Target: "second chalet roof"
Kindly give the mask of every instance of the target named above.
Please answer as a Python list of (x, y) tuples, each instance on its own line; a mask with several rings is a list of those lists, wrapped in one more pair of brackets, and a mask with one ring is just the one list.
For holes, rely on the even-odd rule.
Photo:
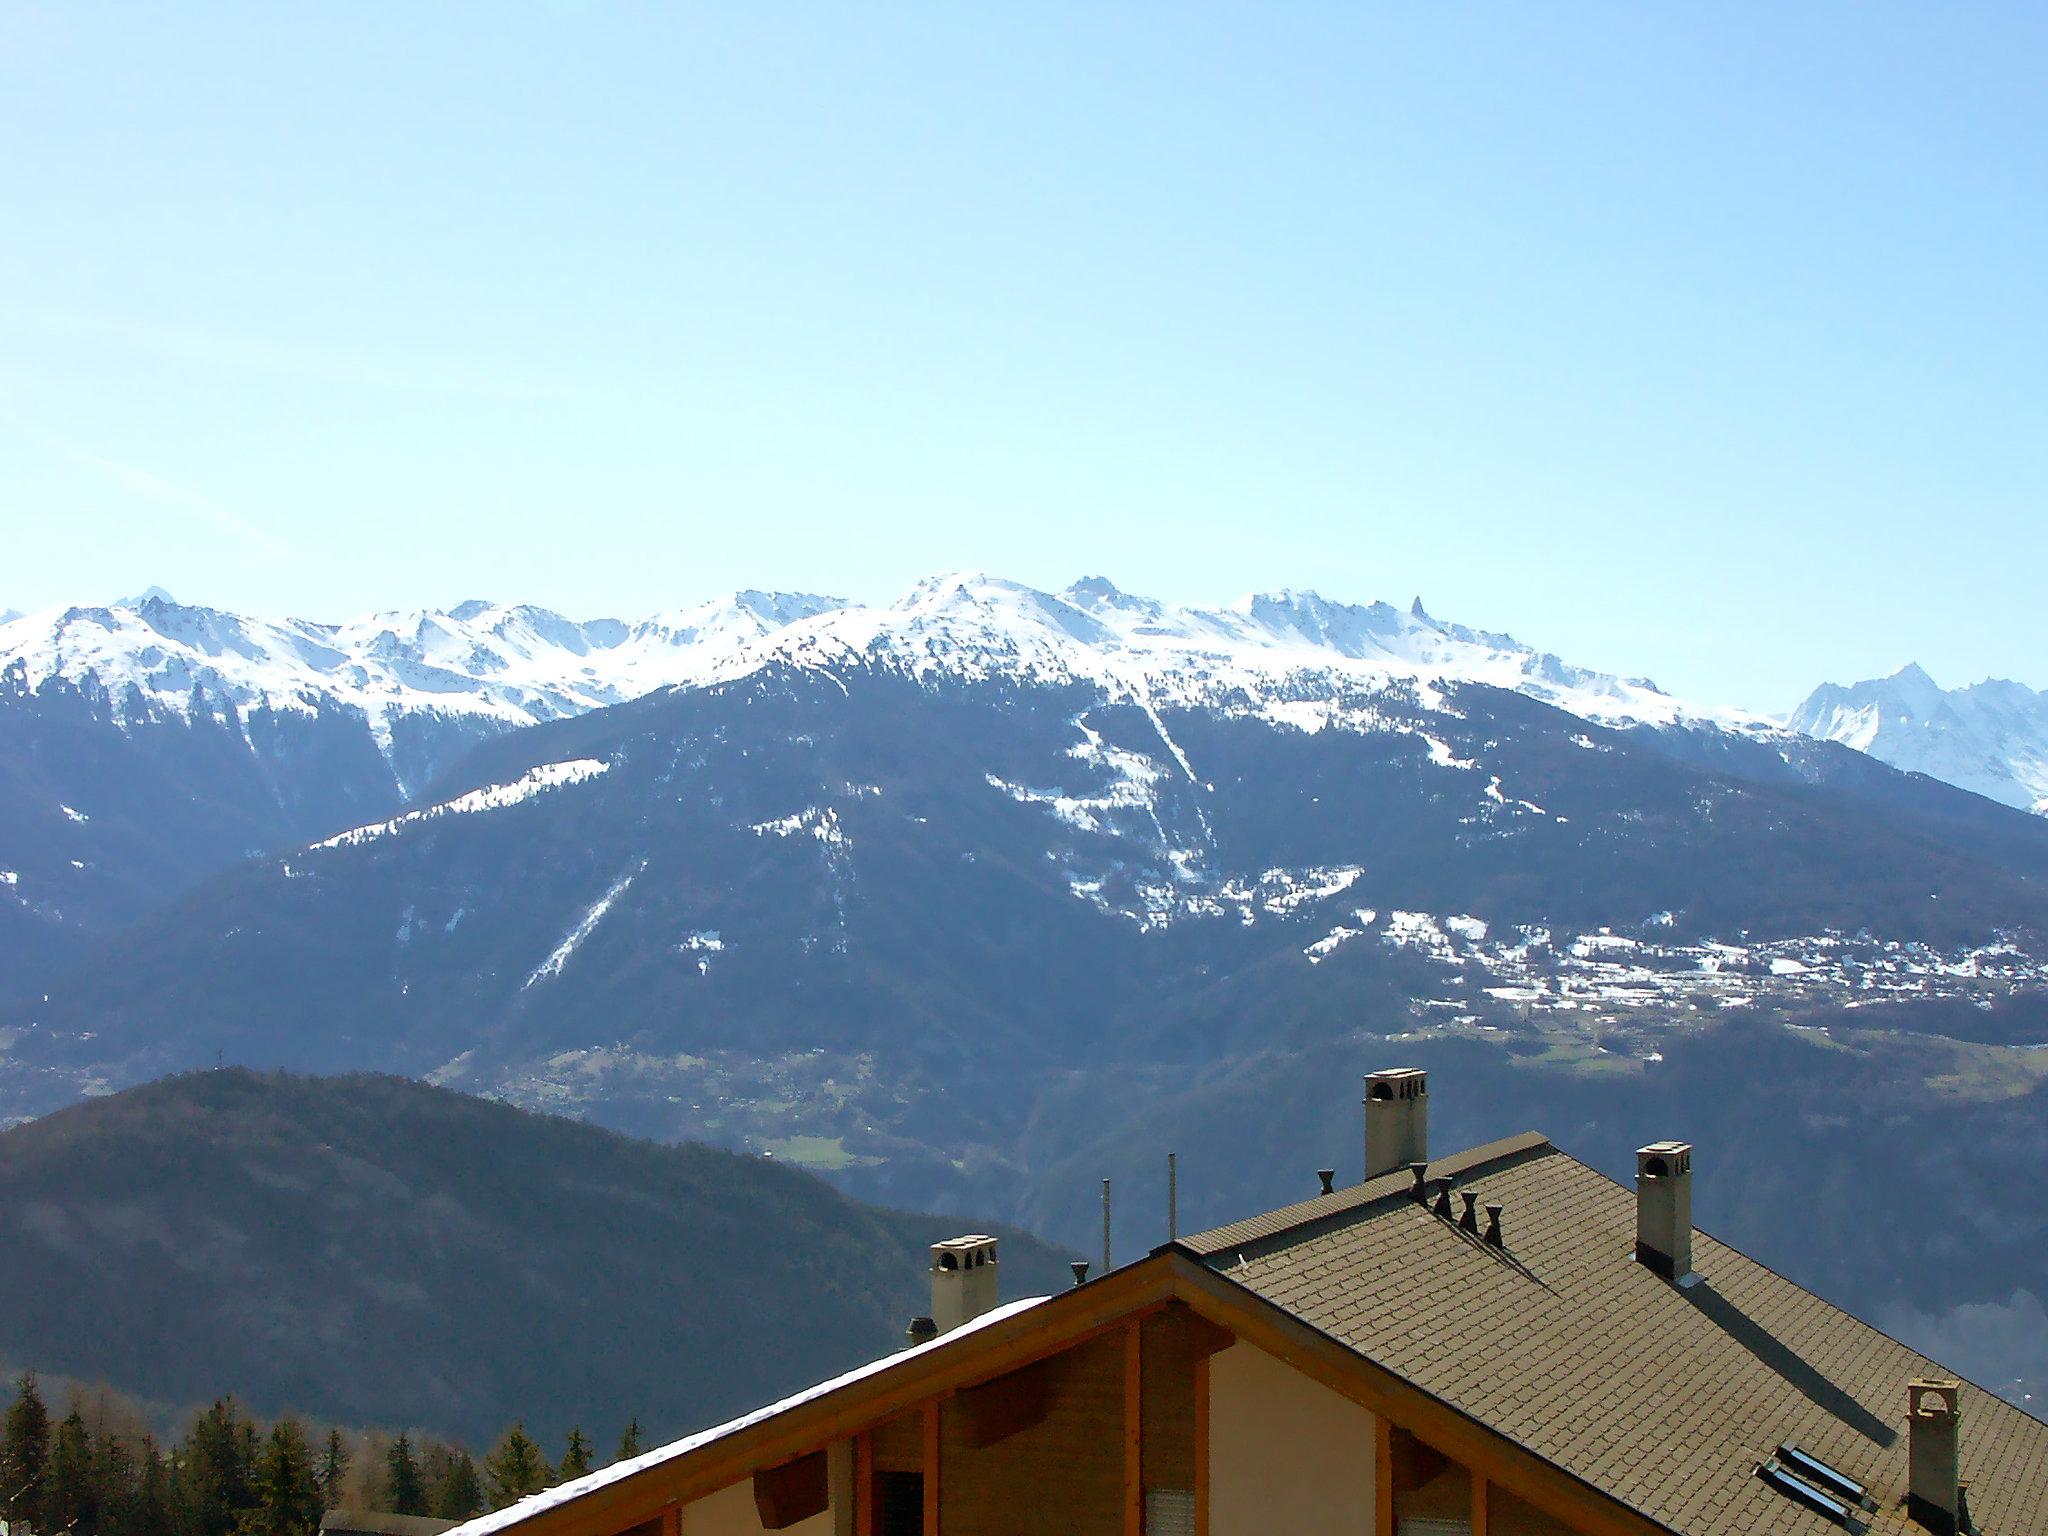
[[(1634, 1261), (1635, 1194), (1530, 1133), (1431, 1164), (1427, 1174), (1503, 1204), (1504, 1248), (1495, 1248), (1412, 1200), (1405, 1172), (1182, 1240), (1178, 1245), (1241, 1285), (1668, 1528), (1701, 1536), (1841, 1529), (1757, 1479), (1756, 1466), (1788, 1440), (1867, 1486), (1879, 1505), (1871, 1531), (1915, 1530), (1899, 1509), (1907, 1484), (1906, 1382), (1948, 1371), (1708, 1235), (1694, 1234), (1695, 1283), (1681, 1288)], [(2048, 1503), (2048, 1425), (1966, 1383), (1961, 1402), (1962, 1470), (1976, 1527), (1991, 1536), (2035, 1530)]]

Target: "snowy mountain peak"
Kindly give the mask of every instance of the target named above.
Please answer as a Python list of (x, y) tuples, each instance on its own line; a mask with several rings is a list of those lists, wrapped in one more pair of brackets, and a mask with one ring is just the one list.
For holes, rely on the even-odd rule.
[(139, 593), (132, 596), (116, 599), (110, 606), (123, 608), (140, 609), (154, 601), (176, 606), (176, 600), (170, 593), (160, 586), (152, 584)]
[(849, 665), (891, 668), (926, 681), (1088, 682), (1149, 706), (1197, 705), (1259, 712), (1304, 728), (1321, 728), (1376, 690), (1473, 681), (1521, 691), (1589, 718), (1614, 723), (1705, 719), (1747, 730), (1770, 728), (1757, 717), (1686, 706), (1641, 683), (1575, 668), (1511, 638), (1433, 620), (1420, 607), (1339, 603), (1304, 588), (1255, 593), (1223, 608), (1180, 607), (1126, 592), (1095, 575), (1054, 594), (981, 571), (953, 571), (922, 579), (894, 602), (877, 608), (811, 594), (744, 590), (638, 620), (575, 620), (538, 606), (469, 599), (448, 608), (383, 611), (335, 623), (257, 619), (153, 597), (139, 607), (71, 608), (18, 618), (0, 628), (0, 665), (32, 691), (53, 679), (96, 680), (120, 709), (188, 710), (195, 695), (236, 710), (358, 710), (394, 763), (396, 734), (407, 718), (468, 719), (478, 729), (499, 729), (581, 713), (667, 687), (717, 682), (776, 665), (829, 670)]
[(2048, 812), (2048, 695), (2000, 678), (1946, 691), (1917, 663), (1909, 663), (1889, 677), (1817, 688), (1787, 719), (1789, 727), (1806, 735), (1841, 742), (1904, 770), (1924, 773), (2017, 808)]

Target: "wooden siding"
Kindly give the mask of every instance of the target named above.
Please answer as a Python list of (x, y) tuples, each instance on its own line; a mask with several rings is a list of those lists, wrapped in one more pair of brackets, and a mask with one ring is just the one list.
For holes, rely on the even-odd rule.
[(1118, 1332), (1094, 1337), (1057, 1358), (1045, 1419), (995, 1444), (978, 1449), (966, 1444), (953, 1415), (941, 1410), (940, 1457), (942, 1468), (940, 1532), (951, 1536), (1122, 1536), (1124, 1344)]

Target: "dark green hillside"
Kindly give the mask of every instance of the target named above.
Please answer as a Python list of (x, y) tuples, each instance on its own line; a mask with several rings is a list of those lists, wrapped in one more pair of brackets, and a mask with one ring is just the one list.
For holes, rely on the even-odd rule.
[[(0, 1134), (0, 1359), (173, 1402), (198, 1402), (232, 1389), (261, 1414), (294, 1411), (340, 1422), (423, 1426), (485, 1442), (516, 1415), (552, 1442), (574, 1421), (608, 1426), (634, 1415), (657, 1432), (683, 1432), (894, 1348), (910, 1315), (924, 1309), (924, 1245), (974, 1223), (876, 1209), (772, 1162), (693, 1145), (661, 1146), (392, 1077), (304, 1078), (227, 1069), (149, 1083)], [(1022, 1296), (1068, 1283), (1063, 1255), (1023, 1234), (1004, 1233), (1005, 1294)]]

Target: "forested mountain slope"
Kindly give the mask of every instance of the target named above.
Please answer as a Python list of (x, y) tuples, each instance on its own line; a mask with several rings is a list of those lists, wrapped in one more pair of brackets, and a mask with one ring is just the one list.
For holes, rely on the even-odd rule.
[[(0, 1134), (0, 1360), (172, 1402), (202, 1402), (230, 1390), (264, 1416), (289, 1411), (349, 1424), (425, 1427), (485, 1446), (516, 1417), (553, 1444), (574, 1423), (613, 1426), (632, 1414), (657, 1433), (682, 1433), (900, 1346), (907, 1319), (929, 1309), (926, 1245), (987, 1223), (876, 1209), (769, 1160), (691, 1145), (661, 1146), (398, 1078), (288, 1078), (228, 1068), (147, 1084)], [(1005, 1293), (1034, 1295), (1071, 1282), (1062, 1255), (1024, 1234), (1000, 1228)]]

